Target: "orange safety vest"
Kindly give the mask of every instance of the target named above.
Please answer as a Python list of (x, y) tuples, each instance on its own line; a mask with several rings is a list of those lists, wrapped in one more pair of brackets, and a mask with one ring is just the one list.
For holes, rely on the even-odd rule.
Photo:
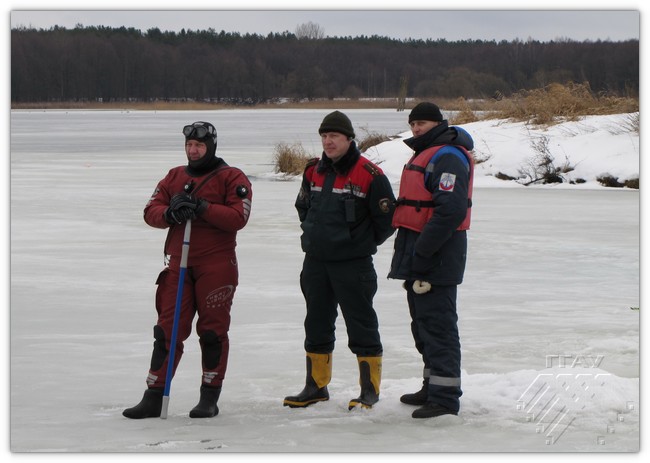
[[(432, 172), (433, 163), (429, 164), (437, 154), (449, 153), (449, 147), (455, 148), (464, 154), (469, 164), (468, 206), (466, 217), (456, 230), (469, 230), (471, 220), (471, 202), (473, 193), (474, 159), (464, 147), (452, 145), (442, 145), (426, 149), (409, 161), (405, 166), (401, 175), (400, 192), (397, 201), (392, 223), (395, 228), (402, 227), (421, 232), (426, 224), (434, 214), (434, 205), (432, 199), (432, 193), (425, 186), (425, 176)], [(439, 188), (444, 190), (447, 186), (444, 178), (441, 178)], [(445, 152), (440, 151), (446, 148)]]

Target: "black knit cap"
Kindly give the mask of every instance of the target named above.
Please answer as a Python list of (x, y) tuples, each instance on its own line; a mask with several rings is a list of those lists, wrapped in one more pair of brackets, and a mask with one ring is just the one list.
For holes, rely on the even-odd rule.
[(409, 123), (415, 120), (422, 120), (438, 122), (442, 122), (443, 118), (440, 110), (438, 106), (432, 103), (427, 102), (423, 102), (418, 104), (414, 107), (409, 115)]
[(318, 130), (319, 134), (326, 132), (335, 132), (344, 134), (348, 137), (355, 138), (355, 134), (350, 119), (343, 113), (339, 111), (335, 111), (325, 116)]

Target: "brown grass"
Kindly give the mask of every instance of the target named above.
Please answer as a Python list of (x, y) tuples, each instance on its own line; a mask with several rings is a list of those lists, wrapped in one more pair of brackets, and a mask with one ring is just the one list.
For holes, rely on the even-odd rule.
[(358, 147), (361, 152), (366, 152), (370, 148), (374, 146), (378, 145), (384, 142), (391, 140), (391, 138), (383, 134), (376, 132), (369, 132), (365, 137), (358, 142)]
[(493, 107), (486, 118), (510, 119), (518, 121), (528, 121), (534, 124), (543, 125), (548, 125), (567, 120), (576, 120), (581, 117), (589, 115), (601, 115), (639, 112), (639, 101), (635, 99), (593, 94), (588, 83), (579, 84), (569, 83), (564, 85), (555, 83), (540, 89), (519, 92), (510, 97), (493, 103)]
[(307, 161), (315, 156), (310, 155), (300, 143), (296, 143), (292, 145), (284, 143), (279, 143), (275, 145), (274, 156), (275, 172), (290, 175), (299, 175), (304, 171)]
[(461, 125), (469, 123), (478, 121), (479, 119), (476, 113), (469, 104), (464, 98), (458, 98), (454, 104), (458, 112), (449, 121), (450, 125)]

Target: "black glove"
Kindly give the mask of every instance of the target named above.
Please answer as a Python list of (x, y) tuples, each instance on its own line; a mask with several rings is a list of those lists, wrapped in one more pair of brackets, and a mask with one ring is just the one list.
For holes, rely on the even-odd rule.
[(169, 207), (173, 210), (177, 210), (182, 207), (188, 207), (192, 209), (196, 209), (197, 205), (196, 200), (186, 193), (178, 193), (173, 196), (170, 201)]
[(207, 201), (201, 198), (196, 198), (186, 193), (178, 193), (171, 198), (169, 206), (171, 210), (176, 211), (182, 208), (188, 208), (194, 211), (195, 216), (199, 216), (207, 209), (208, 203)]
[(165, 220), (170, 224), (180, 224), (195, 218), (195, 211), (189, 207), (181, 207), (175, 210), (170, 207), (165, 210), (164, 215)]

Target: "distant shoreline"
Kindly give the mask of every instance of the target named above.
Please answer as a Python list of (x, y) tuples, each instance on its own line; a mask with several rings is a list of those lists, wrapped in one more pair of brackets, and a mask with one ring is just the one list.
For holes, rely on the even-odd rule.
[[(334, 99), (333, 100), (291, 101), (274, 104), (270, 103), (253, 105), (231, 105), (219, 103), (199, 102), (167, 102), (163, 101), (149, 102), (55, 102), (11, 103), (11, 109), (64, 109), (97, 110), (186, 110), (190, 111), (203, 110), (248, 109), (323, 109), (327, 108), (348, 109), (397, 109), (397, 99), (376, 99), (368, 100)], [(406, 103), (406, 109), (412, 108), (418, 101), (414, 101)]]

